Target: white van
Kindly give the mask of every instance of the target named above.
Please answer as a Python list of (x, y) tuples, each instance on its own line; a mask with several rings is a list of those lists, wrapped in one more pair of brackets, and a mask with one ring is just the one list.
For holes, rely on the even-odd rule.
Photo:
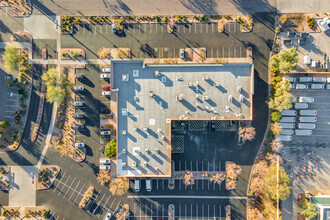
[(306, 103), (295, 103), (295, 109), (307, 109), (308, 108), (308, 104)]
[(312, 82), (312, 77), (299, 77), (299, 82)]
[(111, 162), (109, 158), (100, 158), (100, 163), (103, 164), (110, 164), (110, 162)]
[(299, 102), (312, 103), (314, 102), (314, 98), (312, 97), (299, 97)]
[(139, 192), (141, 187), (140, 180), (140, 179), (134, 179), (135, 191), (138, 192)]
[(282, 117), (279, 121), (279, 122), (290, 123), (296, 122), (296, 118), (294, 117)]
[(294, 134), (294, 130), (288, 129), (282, 129), (281, 131), (281, 135), (293, 135)]
[(299, 115), (306, 116), (316, 116), (317, 115), (317, 111), (315, 110), (300, 110), (299, 113)]
[(292, 136), (284, 135), (275, 135), (275, 139), (277, 139), (284, 142), (291, 141), (292, 141)]
[(317, 118), (315, 117), (309, 117), (301, 116), (303, 117), (299, 117), (299, 122), (303, 122), (312, 123), (317, 121)]
[(311, 89), (324, 89), (324, 85), (322, 84), (312, 84), (311, 87)]
[(317, 82), (322, 83), (327, 81), (327, 78), (325, 77), (313, 77), (313, 82)]
[(295, 129), (295, 135), (307, 136), (312, 134), (312, 130), (305, 130)]
[(281, 116), (296, 116), (297, 115), (297, 111), (293, 110), (282, 110), (281, 114), (283, 115)]
[(285, 79), (289, 80), (289, 82), (296, 82), (296, 79), (293, 77), (283, 77), (282, 80), (286, 80)]
[(308, 85), (304, 84), (296, 84), (295, 90), (296, 89), (308, 89)]
[(295, 124), (293, 123), (280, 123), (280, 125), (282, 128), (283, 129), (291, 129), (295, 128)]
[(328, 83), (330, 83), (330, 77), (328, 77), (327, 80)]
[(315, 124), (307, 123), (298, 123), (297, 126), (298, 129), (315, 129)]
[(150, 179), (146, 179), (146, 189), (149, 193), (152, 189), (151, 179), (150, 181)]

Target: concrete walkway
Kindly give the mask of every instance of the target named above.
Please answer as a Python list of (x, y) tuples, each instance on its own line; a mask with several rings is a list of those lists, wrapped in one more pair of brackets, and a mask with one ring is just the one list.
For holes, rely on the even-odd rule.
[(31, 207), (36, 206), (36, 180), (35, 178), (38, 171), (38, 168), (34, 166), (12, 166), (11, 168), (11, 172), (13, 176), (13, 177), (10, 181), (9, 202), (9, 206), (14, 207)]

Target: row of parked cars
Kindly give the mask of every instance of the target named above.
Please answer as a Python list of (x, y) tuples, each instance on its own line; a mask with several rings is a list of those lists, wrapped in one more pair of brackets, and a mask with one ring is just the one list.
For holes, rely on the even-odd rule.
[[(314, 102), (314, 97), (299, 97), (298, 102), (294, 105), (296, 110), (284, 110), (280, 113), (282, 113), (282, 117), (279, 122), (282, 129), (280, 135), (276, 135), (275, 138), (284, 141), (292, 141), (292, 135), (304, 135), (302, 136), (312, 135), (312, 130), (316, 128), (314, 123), (317, 121), (317, 110), (308, 110), (308, 104)], [(297, 100), (293, 100), (294, 102)]]
[[(283, 77), (283, 79), (285, 79), (289, 80), (290, 83), (290, 87), (293, 89), (322, 89), (327, 88), (325, 89), (330, 89), (330, 82), (330, 77), (296, 77), (298, 78), (292, 77)], [(303, 84), (306, 83), (313, 83), (309, 86), (308, 84)], [(329, 83), (329, 84), (325, 85), (321, 83)]]

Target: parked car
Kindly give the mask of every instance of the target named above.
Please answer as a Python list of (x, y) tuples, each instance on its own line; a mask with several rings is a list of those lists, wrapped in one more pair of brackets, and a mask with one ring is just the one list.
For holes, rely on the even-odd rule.
[(281, 123), (280, 121), (280, 127), (281, 125), (282, 129), (291, 129), (295, 128), (295, 124), (293, 123)]
[(149, 193), (152, 189), (151, 179), (146, 179), (146, 189)]
[(80, 107), (84, 106), (84, 103), (82, 102), (74, 102), (74, 106), (76, 107)]
[(100, 163), (103, 164), (110, 164), (110, 162), (111, 162), (109, 158), (100, 158)]
[(294, 134), (294, 130), (290, 129), (282, 129), (281, 131), (281, 135), (293, 135)]
[(185, 50), (184, 49), (180, 49), (180, 58), (183, 59), (185, 58)]
[(296, 78), (292, 77), (283, 77), (282, 80), (286, 80), (285, 79), (289, 80), (289, 82), (296, 82)]
[(295, 109), (307, 109), (308, 108), (308, 104), (306, 103), (295, 103), (294, 107), (295, 105)]
[(115, 33), (116, 33), (116, 24), (113, 23), (112, 26), (112, 32)]
[(277, 139), (284, 142), (291, 141), (292, 141), (292, 136), (286, 135), (275, 135), (275, 139)]
[(311, 89), (324, 89), (324, 85), (322, 84), (312, 84), (311, 87)]
[(299, 77), (299, 82), (312, 82), (312, 77)]
[(314, 102), (314, 98), (312, 97), (299, 97), (299, 102), (312, 103)]
[(111, 69), (109, 68), (102, 68), (102, 72), (106, 73), (104, 72), (106, 72), (110, 73), (111, 71)]
[(327, 81), (327, 78), (325, 77), (313, 77), (313, 82), (317, 82), (322, 83)]
[(76, 79), (81, 80), (85, 80), (85, 76), (83, 75), (75, 75)]
[(297, 115), (297, 111), (295, 110), (282, 110), (281, 114), (283, 115), (281, 116), (296, 116)]
[(110, 86), (102, 86), (102, 89), (105, 90), (110, 90)]
[(296, 84), (295, 89), (308, 89), (308, 85), (306, 84)]
[(101, 170), (110, 170), (111, 168), (111, 166), (109, 165), (100, 165), (99, 168)]
[(300, 117), (299, 118), (299, 122), (303, 122), (312, 123), (317, 121), (317, 118), (315, 117), (310, 117), (302, 116)]
[(84, 130), (86, 128), (82, 125), (76, 125), (75, 128), (77, 130)]
[(111, 78), (111, 74), (101, 74), (100, 76), (102, 79)]
[(110, 96), (111, 94), (111, 92), (109, 91), (103, 91), (102, 94), (104, 96)]
[(83, 119), (85, 116), (82, 114), (75, 114), (74, 117), (76, 119)]
[(106, 136), (106, 135), (110, 135), (111, 133), (111, 131), (109, 130), (105, 130), (107, 131), (101, 131), (101, 135)]
[(14, 81), (18, 80), (14, 77), (12, 76), (5, 76), (4, 78), (5, 80), (10, 79), (13, 81)]
[(312, 130), (305, 130), (295, 129), (295, 135), (304, 136), (312, 135)]
[(330, 84), (328, 84), (327, 86), (326, 84), (326, 89), (330, 89)]
[(75, 91), (83, 91), (84, 89), (84, 87), (82, 86), (75, 86)]
[(141, 179), (134, 179), (134, 184), (136, 193), (137, 192), (139, 192), (141, 187), (140, 180)]
[(112, 214), (108, 212), (106, 215), (104, 220), (111, 220), (112, 218)]
[(317, 111), (315, 110), (300, 110), (299, 113), (299, 115), (306, 116), (316, 116), (317, 115)]
[(279, 122), (286, 123), (291, 123), (296, 122), (296, 118), (294, 117), (282, 117), (279, 121)]
[(84, 147), (85, 147), (85, 144), (83, 143), (75, 143), (75, 147), (79, 148)]
[(302, 129), (307, 129), (312, 130), (310, 129), (315, 129), (316, 125), (315, 127), (315, 124), (309, 123), (298, 123), (297, 126), (297, 128)]

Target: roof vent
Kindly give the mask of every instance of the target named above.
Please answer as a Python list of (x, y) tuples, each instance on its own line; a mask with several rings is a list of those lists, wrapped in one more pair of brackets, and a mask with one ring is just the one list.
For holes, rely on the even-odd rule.
[(160, 152), (158, 148), (155, 149), (155, 150), (158, 155)]
[(126, 167), (127, 163), (126, 162), (122, 162), (122, 167)]
[(203, 78), (202, 79), (206, 81), (210, 79), (209, 78), (208, 76), (203, 76)]
[(243, 102), (244, 100), (244, 96), (242, 95), (240, 95), (240, 101)]
[(126, 135), (127, 134), (127, 130), (125, 129), (123, 130), (122, 131), (122, 135)]
[(213, 85), (216, 87), (220, 87), (220, 83), (218, 82)]
[(144, 131), (148, 131), (148, 127), (146, 126), (144, 126)]
[(188, 88), (189, 87), (192, 87), (194, 85), (191, 83), (187, 83)]
[(203, 100), (206, 101), (204, 100), (209, 100), (209, 97), (207, 96), (203, 96)]
[(150, 89), (148, 93), (149, 97), (153, 97), (154, 95), (153, 91), (151, 90)]
[(160, 133), (162, 133), (162, 132), (161, 128), (159, 128), (156, 130)]
[(232, 102), (232, 95), (229, 95), (228, 97), (228, 101), (231, 102)]
[(237, 92), (241, 92), (242, 88), (240, 84), (238, 87), (237, 85)]
[(147, 167), (148, 165), (148, 163), (146, 162), (144, 162), (144, 166)]
[(136, 167), (137, 167), (137, 163), (135, 162), (133, 162), (133, 166)]
[(176, 80), (179, 81), (183, 81), (183, 77), (176, 77)]
[(137, 126), (133, 126), (133, 130), (136, 131), (137, 131)]
[(122, 108), (122, 116), (127, 116), (128, 114), (128, 112), (126, 108)]
[(159, 75), (159, 71), (157, 69), (155, 72), (155, 77), (158, 77)]
[(133, 70), (133, 77), (139, 77), (139, 70)]
[(162, 137), (161, 135), (161, 139), (164, 140), (165, 138), (164, 134)]
[(149, 153), (150, 152), (148, 148), (146, 148), (145, 151), (148, 155)]

